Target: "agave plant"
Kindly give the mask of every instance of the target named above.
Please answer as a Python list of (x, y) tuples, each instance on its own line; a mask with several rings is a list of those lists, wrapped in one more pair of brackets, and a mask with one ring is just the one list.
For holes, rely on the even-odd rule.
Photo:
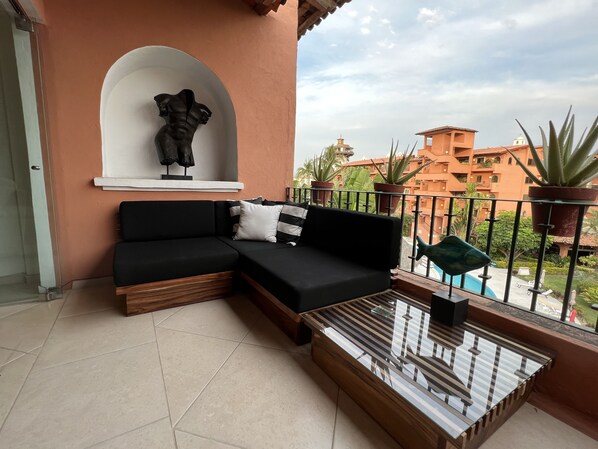
[(598, 160), (596, 156), (597, 150), (592, 148), (598, 139), (598, 116), (589, 130), (585, 130), (576, 146), (574, 148), (574, 125), (575, 117), (571, 113), (571, 106), (558, 135), (552, 121), (549, 122), (549, 135), (548, 141), (544, 131), (540, 126), (543, 148), (543, 159), (539, 156), (538, 151), (532, 142), (530, 137), (519, 121), (517, 122), (528, 140), (533, 159), (540, 174), (540, 178), (533, 173), (529, 169), (511, 150), (506, 149), (515, 159), (532, 181), (541, 186), (580, 187), (585, 185), (598, 175)]
[(342, 169), (342, 167), (338, 169), (338, 162), (335, 149), (330, 147), (323, 149), (319, 156), (314, 157), (311, 166), (311, 175), (315, 181), (326, 182), (331, 182)]
[(416, 144), (415, 143), (408, 155), (398, 156), (398, 148), (399, 142), (394, 146), (394, 139), (391, 143), (391, 150), (389, 156), (388, 162), (386, 165), (386, 175), (381, 171), (372, 159), (371, 160), (377, 170), (387, 184), (402, 185), (412, 178), (424, 168), (432, 163), (432, 160), (418, 167), (414, 170), (406, 174), (402, 174), (408, 167), (414, 153)]

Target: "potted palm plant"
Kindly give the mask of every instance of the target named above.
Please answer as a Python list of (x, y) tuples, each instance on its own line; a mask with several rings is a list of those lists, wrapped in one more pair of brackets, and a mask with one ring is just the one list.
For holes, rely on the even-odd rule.
[(408, 168), (414, 152), (416, 144), (415, 143), (410, 152), (406, 155), (398, 155), (398, 142), (394, 146), (394, 139), (391, 143), (391, 149), (384, 174), (372, 159), (371, 161), (384, 181), (383, 183), (374, 182), (374, 190), (377, 192), (376, 197), (376, 209), (378, 213), (383, 212), (393, 213), (397, 206), (400, 196), (392, 194), (399, 194), (404, 192), (405, 188), (403, 184), (407, 182), (424, 168), (432, 163), (432, 161), (425, 163), (408, 173), (404, 173)]
[(322, 150), (319, 156), (314, 157), (311, 164), (311, 176), (313, 179), (311, 182), (312, 192), (312, 204), (327, 204), (330, 200), (334, 185), (333, 181), (336, 176), (341, 170), (338, 166), (338, 160), (335, 147), (331, 146)]
[[(557, 202), (552, 206), (551, 221), (552, 228), (547, 233), (557, 236), (573, 236), (578, 218), (579, 205), (565, 205), (560, 203), (575, 202), (586, 202), (590, 204), (596, 201), (598, 190), (584, 187), (598, 175), (598, 161), (594, 145), (598, 139), (598, 117), (594, 122), (587, 133), (584, 132), (576, 146), (574, 142), (574, 124), (575, 118), (570, 109), (558, 134), (551, 120), (549, 124), (549, 133), (547, 138), (544, 130), (540, 127), (543, 146), (543, 157), (540, 156), (529, 135), (518, 120), (517, 121), (529, 143), (529, 148), (539, 174), (538, 178), (512, 151), (508, 150), (522, 169), (536, 185), (529, 188), (529, 197), (533, 200), (547, 200)], [(547, 205), (543, 203), (532, 203), (532, 218), (535, 232), (542, 232), (541, 224), (545, 222), (547, 215)]]

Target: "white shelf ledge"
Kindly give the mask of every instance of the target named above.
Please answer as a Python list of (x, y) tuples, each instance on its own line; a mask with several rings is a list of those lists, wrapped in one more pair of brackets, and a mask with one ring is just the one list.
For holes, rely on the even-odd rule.
[(129, 191), (192, 191), (215, 192), (238, 192), (244, 188), (244, 184), (240, 182), (224, 181), (207, 181), (193, 180), (189, 181), (181, 180), (167, 180), (157, 179), (97, 177), (94, 180), (94, 185), (100, 187), (104, 190)]

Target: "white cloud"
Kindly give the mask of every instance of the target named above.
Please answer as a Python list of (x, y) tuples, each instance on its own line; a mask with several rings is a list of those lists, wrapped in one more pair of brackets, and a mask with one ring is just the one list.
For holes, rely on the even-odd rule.
[(445, 20), (444, 16), (438, 9), (422, 8), (418, 10), (417, 21), (429, 28), (433, 28), (437, 26)]
[[(531, 0), (515, 7), (507, 0), (498, 0), (483, 7), (447, 0), (444, 8), (428, 7), (406, 0), (372, 0), (348, 3), (300, 40), (299, 51), (295, 163), (299, 164), (341, 135), (355, 148), (354, 160), (386, 154), (391, 137), (399, 138), (402, 147), (417, 140), (415, 132), (446, 124), (477, 129), (476, 147), (510, 144), (520, 131), (513, 119), (518, 118), (531, 131), (551, 120), (560, 121), (572, 103), (580, 129), (589, 125), (595, 117), (598, 98), (598, 59), (587, 56), (598, 53), (598, 29), (594, 25), (598, 10), (595, 0), (569, 0), (563, 4), (554, 0)], [(360, 18), (372, 17), (371, 22), (362, 24)], [(373, 4), (378, 11), (374, 14), (369, 10)], [(557, 24), (559, 33), (550, 32)]]
[(371, 23), (372, 19), (372, 17), (371, 16), (367, 16), (363, 18), (362, 18), (361, 22), (362, 24), (366, 24), (366, 25), (370, 23)]

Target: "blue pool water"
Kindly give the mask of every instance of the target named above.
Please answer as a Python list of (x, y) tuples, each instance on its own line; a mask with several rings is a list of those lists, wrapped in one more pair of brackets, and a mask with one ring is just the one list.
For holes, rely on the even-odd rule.
[[(464, 288), (473, 292), (480, 294), (481, 293), (482, 283), (478, 278), (474, 276), (469, 274), (465, 274), (465, 281)], [(491, 298), (497, 299), (495, 293), (486, 284), (485, 295)], [(452, 285), (455, 286), (460, 287), (461, 283), (461, 274), (453, 277), (452, 281)], [(440, 268), (433, 264), (435, 271), (442, 277), (443, 272)], [(450, 282), (450, 276), (446, 275), (446, 283)]]

